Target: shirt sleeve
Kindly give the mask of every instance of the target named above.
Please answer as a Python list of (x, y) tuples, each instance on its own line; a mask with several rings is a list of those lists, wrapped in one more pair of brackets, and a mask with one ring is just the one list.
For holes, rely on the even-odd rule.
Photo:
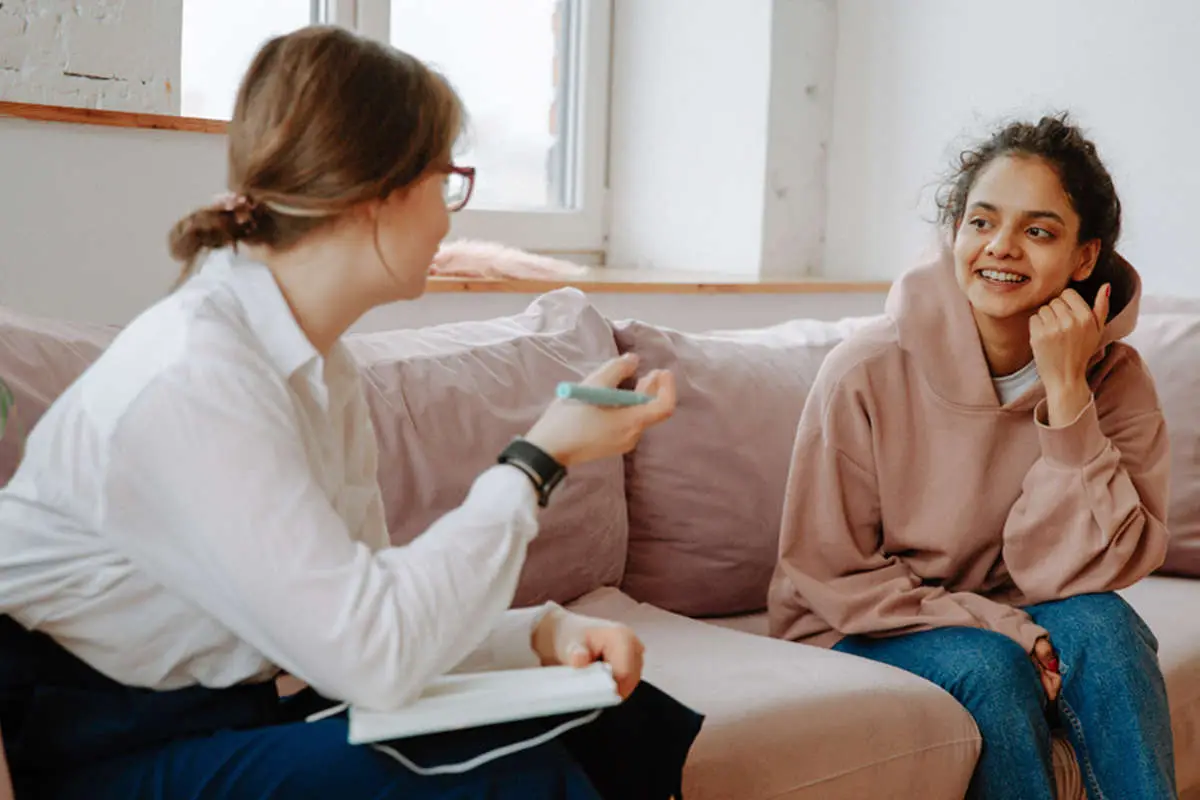
[(533, 630), (553, 605), (547, 604), (535, 607), (507, 610), (491, 630), (483, 643), (453, 668), (451, 672), (475, 672), (491, 670), (534, 668), (541, 666), (541, 660), (532, 647)]
[[(370, 494), (363, 523), (353, 537), (365, 542), (374, 551), (391, 546), (378, 469), (379, 459), (377, 438), (361, 380), (355, 375), (349, 409), (349, 432), (347, 449), (350, 466), (348, 477), (358, 486), (368, 487)], [(457, 672), (473, 672), (491, 670), (529, 668), (540, 666), (540, 658), (532, 648), (533, 630), (552, 604), (532, 608), (508, 610), (502, 615), (481, 644), (450, 671)]]
[(1045, 399), (1034, 409), (1042, 454), (1025, 477), (1021, 494), (1005, 522), (1003, 555), (1013, 579), (1031, 604), (1086, 593), (1106, 592), (1127, 587), (1150, 574), (1163, 563), (1169, 541), (1166, 520), (1170, 457), (1166, 427), (1152, 379), (1139, 358), (1131, 349), (1099, 379), (1093, 400), (1067, 426), (1049, 427)]
[(263, 370), (200, 368), (180, 363), (153, 379), (112, 432), (101, 532), (158, 581), (190, 600), (275, 663), (329, 697), (370, 708), (393, 709), (415, 698), (430, 680), (465, 662), (490, 663), (529, 657), (533, 612), (505, 614), (514, 594), (527, 547), (537, 532), (535, 493), (528, 479), (513, 467), (495, 466), (477, 478), (464, 502), (407, 546), (375, 548), (350, 533), (309, 469), (309, 457), (286, 385)]

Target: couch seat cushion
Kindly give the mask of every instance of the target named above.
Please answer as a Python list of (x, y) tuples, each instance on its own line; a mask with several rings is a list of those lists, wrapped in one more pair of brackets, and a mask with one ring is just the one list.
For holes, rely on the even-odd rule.
[(611, 588), (584, 597), (571, 607), (577, 611), (630, 624), (647, 644), (645, 678), (708, 717), (685, 769), (684, 796), (691, 800), (780, 800), (797, 798), (831, 800), (884, 796), (958, 800), (963, 796), (979, 751), (978, 733), (970, 716), (945, 691), (902, 671), (838, 653), (730, 630), (680, 616), (638, 602)]
[[(1200, 582), (1188, 579), (1152, 576), (1121, 593), (1149, 625), (1159, 641), (1160, 662), (1167, 684), (1175, 743), (1177, 783), (1182, 793), (1195, 791), (1200, 800), (1200, 616), (1195, 611), (1200, 608)], [(1063, 798), (1082, 798), (1082, 788), (1072, 752), (1063, 742), (1055, 742), (1055, 770)], [(763, 636), (767, 636), (767, 615), (763, 613), (712, 620), (713, 624), (729, 629)]]

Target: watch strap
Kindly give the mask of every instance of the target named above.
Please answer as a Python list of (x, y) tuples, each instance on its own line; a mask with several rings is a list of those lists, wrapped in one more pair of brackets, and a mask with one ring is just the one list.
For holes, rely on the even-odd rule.
[(524, 439), (516, 438), (500, 453), (498, 463), (511, 465), (522, 470), (533, 483), (538, 499), (538, 506), (547, 507), (550, 495), (566, 475), (566, 468), (542, 449)]

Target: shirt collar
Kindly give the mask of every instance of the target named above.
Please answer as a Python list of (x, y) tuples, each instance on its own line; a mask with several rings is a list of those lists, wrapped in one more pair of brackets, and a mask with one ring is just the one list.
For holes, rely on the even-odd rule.
[(320, 355), (299, 326), (273, 275), (267, 266), (229, 249), (212, 252), (201, 270), (225, 282), (237, 296), (244, 310), (250, 328), (263, 347), (269, 359), (283, 377), (288, 378), (310, 363), (320, 360)]

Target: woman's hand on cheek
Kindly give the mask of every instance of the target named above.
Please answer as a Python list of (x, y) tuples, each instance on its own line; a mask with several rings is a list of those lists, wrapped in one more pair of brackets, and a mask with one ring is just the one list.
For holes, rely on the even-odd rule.
[(1030, 320), (1030, 340), (1039, 375), (1046, 389), (1050, 427), (1061, 427), (1070, 424), (1091, 400), (1091, 391), (1087, 381), (1087, 366), (1099, 346), (1109, 311), (1110, 285), (1106, 284), (1098, 291), (1095, 307), (1090, 307), (1074, 289), (1068, 288), (1061, 295), (1039, 309)]

